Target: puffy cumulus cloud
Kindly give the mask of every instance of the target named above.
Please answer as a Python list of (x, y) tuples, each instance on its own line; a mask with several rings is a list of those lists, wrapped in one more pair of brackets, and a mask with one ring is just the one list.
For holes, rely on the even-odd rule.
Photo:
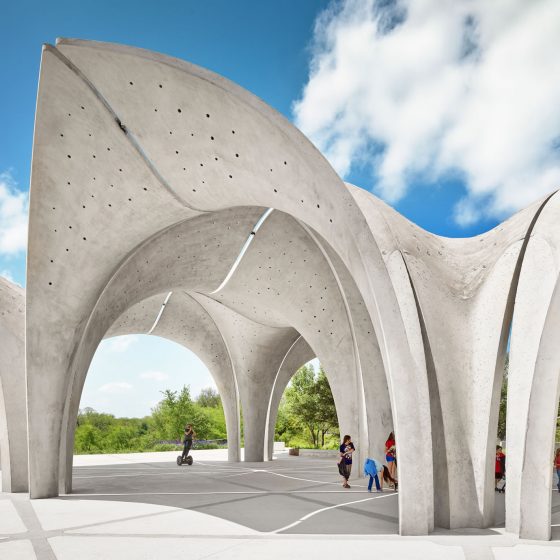
[(170, 376), (166, 373), (161, 371), (148, 371), (140, 374), (140, 379), (145, 379), (159, 381), (167, 380)]
[(343, 177), (357, 164), (370, 168), (373, 190), (393, 204), (406, 195), (408, 187), (416, 181), (433, 183), (453, 177), (463, 180), (468, 194), (455, 207), (455, 221), (467, 225), (485, 216), (501, 217), (560, 187), (560, 3), (556, 0), (348, 0), (331, 4), (316, 20), (309, 80), (293, 108), (296, 124), (313, 140)]
[(115, 337), (106, 342), (108, 349), (113, 352), (124, 352), (128, 350), (130, 346), (136, 342), (138, 338), (133, 335), (124, 335)]
[(5, 255), (12, 256), (25, 251), (27, 244), (28, 202), (28, 194), (17, 189), (15, 181), (9, 172), (0, 173), (0, 254)]
[(127, 392), (132, 389), (132, 385), (126, 382), (110, 382), (99, 387), (99, 392), (111, 394), (119, 394)]

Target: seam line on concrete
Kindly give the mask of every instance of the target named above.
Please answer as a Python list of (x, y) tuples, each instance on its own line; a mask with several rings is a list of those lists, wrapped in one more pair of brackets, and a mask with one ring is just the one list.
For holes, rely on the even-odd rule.
[(211, 295), (216, 293), (223, 289), (232, 276), (239, 265), (244, 255), (255, 237), (257, 232), (264, 222), (273, 211), (273, 208), (268, 208), (258, 221), (252, 230), (230, 270), (224, 279), (220, 286), (210, 293)]
[(156, 318), (152, 326), (147, 333), (148, 335), (152, 334), (152, 333), (157, 326), (160, 320), (166, 305), (168, 302), (173, 292), (169, 292), (166, 297), (162, 305), (161, 306)]
[(359, 500), (338, 504), (320, 509), (309, 513), (298, 520), (290, 524), (278, 529), (270, 532), (273, 533), (278, 533), (286, 530), (296, 526), (310, 518), (316, 515), (326, 511), (350, 505), (383, 498), (389, 497), (396, 494), (388, 494), (381, 496), (376, 496)]
[(210, 211), (197, 208), (189, 204), (180, 196), (175, 191), (159, 172), (155, 165), (146, 154), (136, 138), (127, 126), (121, 120), (107, 100), (83, 72), (56, 47), (46, 44), (45, 49), (53, 54), (89, 88), (93, 94), (107, 110), (137, 153), (157, 180), (172, 197), (183, 206), (195, 211), (206, 213)]
[(29, 532), (19, 535), (21, 538), (28, 539), (31, 543), (37, 560), (56, 560), (56, 557), (45, 534), (39, 519), (31, 503), (22, 499), (17, 499), (12, 502), (24, 524), (27, 528)]

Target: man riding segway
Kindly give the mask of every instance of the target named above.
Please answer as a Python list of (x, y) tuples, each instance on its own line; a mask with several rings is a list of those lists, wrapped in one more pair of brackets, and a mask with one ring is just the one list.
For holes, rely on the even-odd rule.
[(182, 455), (177, 457), (177, 464), (180, 466), (185, 464), (192, 465), (193, 459), (189, 454), (191, 448), (193, 443), (193, 437), (196, 435), (193, 428), (192, 424), (188, 424), (185, 426), (183, 440), (184, 446)]

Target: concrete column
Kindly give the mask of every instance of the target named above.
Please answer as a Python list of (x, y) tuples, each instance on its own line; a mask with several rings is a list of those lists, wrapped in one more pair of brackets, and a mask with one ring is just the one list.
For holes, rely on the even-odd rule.
[(546, 204), (536, 222), (523, 259), (515, 305), (511, 334), (508, 390), (506, 466), (507, 470), (506, 514), (506, 530), (528, 539), (549, 540), (551, 535), (551, 520), (552, 462), (559, 395), (560, 358), (558, 340), (560, 325), (560, 297), (559, 293), (560, 261), (560, 199), (556, 193)]
[(24, 354), (24, 336), (25, 296), (22, 288), (0, 277), (0, 444), (0, 456), (2, 475), (2, 492), (26, 492), (28, 488), (28, 472), (26, 401)]
[(244, 453), (244, 460), (250, 462), (261, 462), (265, 460), (265, 437), (267, 422), (268, 404), (278, 369), (289, 349), (299, 336), (293, 329), (270, 327), (255, 322), (239, 314), (220, 303), (200, 294), (192, 294), (194, 298), (203, 306), (218, 327), (230, 354), (235, 373), (243, 417)]

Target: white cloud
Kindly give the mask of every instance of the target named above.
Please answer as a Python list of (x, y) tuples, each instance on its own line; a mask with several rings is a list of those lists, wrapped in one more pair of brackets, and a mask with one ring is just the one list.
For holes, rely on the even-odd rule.
[(170, 377), (167, 373), (159, 371), (148, 371), (140, 374), (140, 378), (158, 381), (162, 381), (167, 379)]
[(124, 352), (128, 350), (131, 345), (138, 341), (138, 337), (133, 335), (125, 335), (112, 338), (106, 343), (109, 350), (113, 352)]
[(9, 172), (0, 173), (0, 254), (7, 255), (15, 255), (25, 251), (27, 246), (28, 201), (28, 194), (17, 189), (14, 179)]
[(112, 394), (118, 394), (127, 392), (132, 389), (132, 385), (128, 383), (124, 382), (110, 382), (99, 387), (98, 391), (100, 392)]
[(503, 216), (560, 187), (560, 2), (553, 0), (348, 0), (330, 5), (316, 21), (309, 82), (294, 107), (295, 123), (313, 140), (343, 177), (356, 163), (370, 167), (374, 190), (391, 203), (405, 196), (410, 183), (417, 179), (434, 182), (453, 175), (464, 178), (467, 196), (456, 205), (455, 220), (463, 225), (477, 221), (482, 215)]

